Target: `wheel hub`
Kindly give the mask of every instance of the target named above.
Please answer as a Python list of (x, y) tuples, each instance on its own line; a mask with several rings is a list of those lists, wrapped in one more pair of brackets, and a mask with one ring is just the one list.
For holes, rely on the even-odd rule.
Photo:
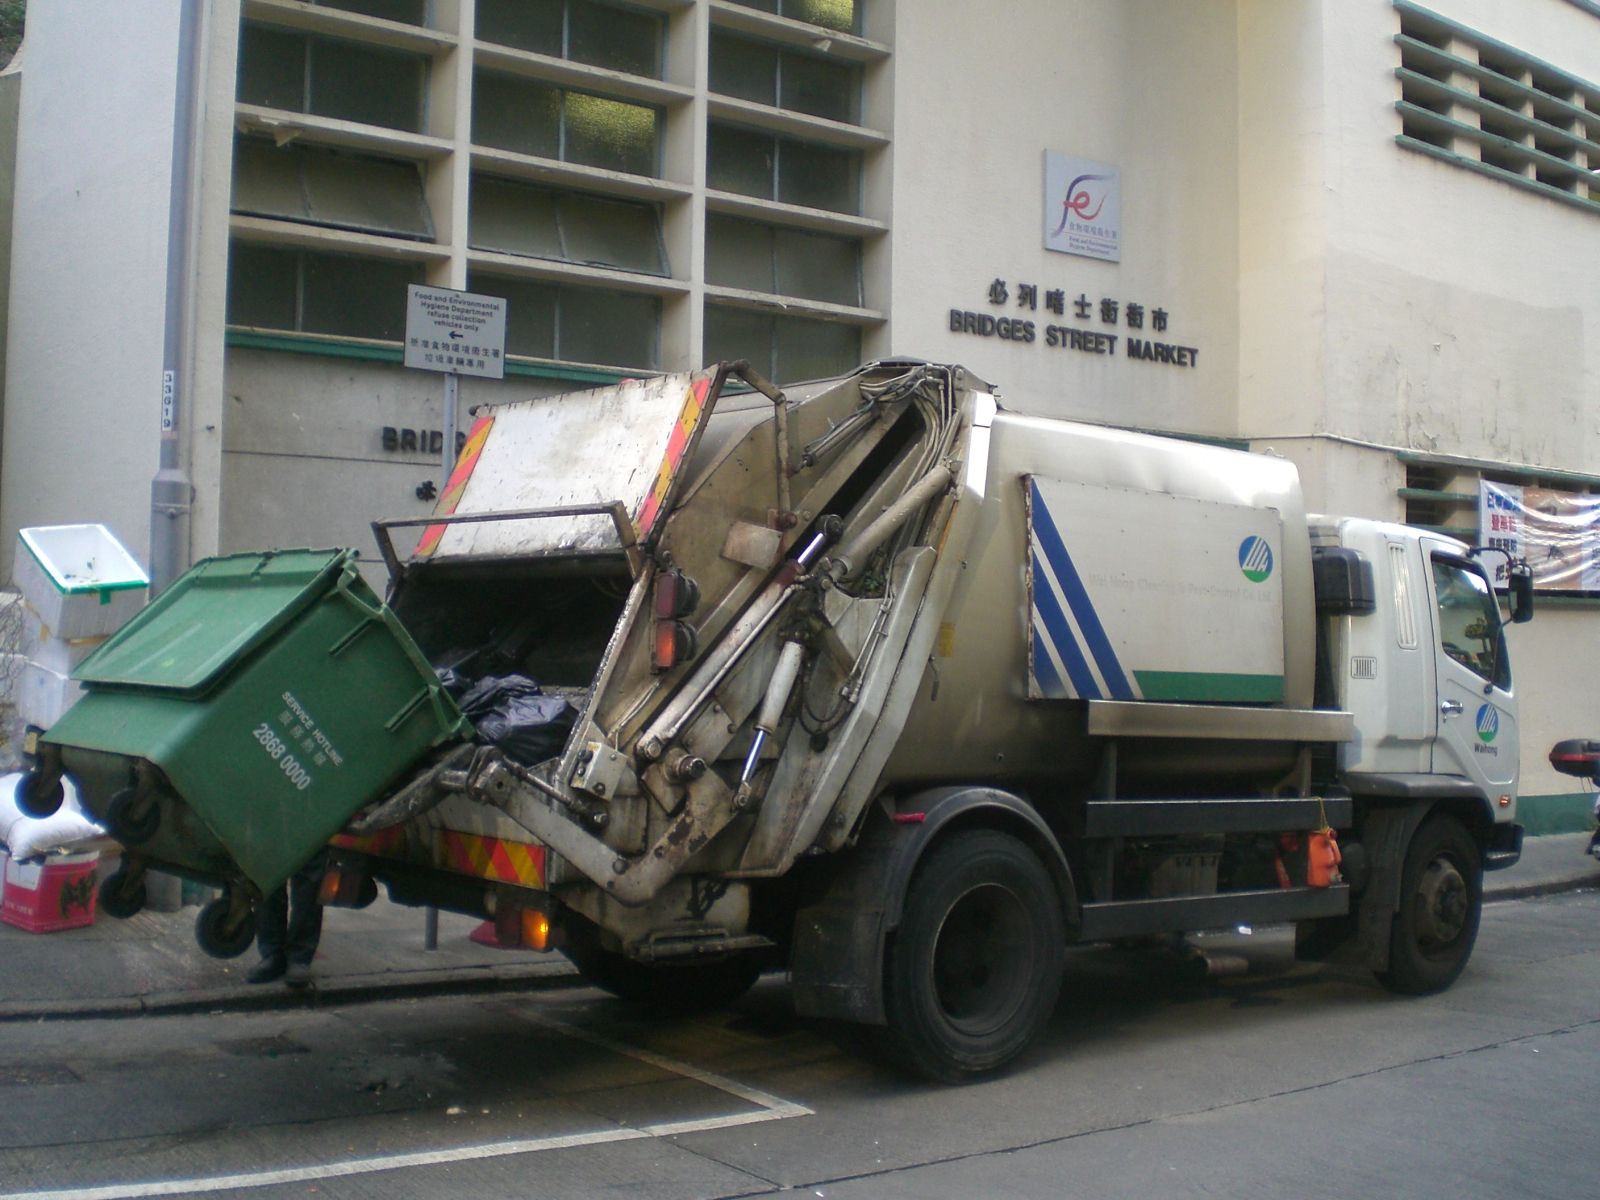
[(1027, 968), (1027, 917), (1018, 898), (1006, 889), (992, 885), (977, 888), (962, 896), (948, 912), (938, 935), (933, 964), (934, 983), (941, 1009), (952, 1023), (972, 1034), (1001, 1025), (1024, 999)]
[(1441, 857), (1430, 863), (1419, 882), (1417, 931), (1418, 941), (1423, 947), (1431, 949), (1446, 945), (1461, 936), (1466, 926), (1470, 905), (1470, 892), (1466, 881), (1452, 859)]

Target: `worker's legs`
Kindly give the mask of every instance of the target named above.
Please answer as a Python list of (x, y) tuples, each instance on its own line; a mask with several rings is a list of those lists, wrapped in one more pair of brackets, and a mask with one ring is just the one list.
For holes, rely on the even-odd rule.
[(249, 983), (264, 983), (283, 977), (287, 968), (286, 948), (288, 943), (289, 909), (289, 896), (286, 888), (279, 887), (265, 896), (257, 912), (257, 945), (262, 961), (246, 976)]

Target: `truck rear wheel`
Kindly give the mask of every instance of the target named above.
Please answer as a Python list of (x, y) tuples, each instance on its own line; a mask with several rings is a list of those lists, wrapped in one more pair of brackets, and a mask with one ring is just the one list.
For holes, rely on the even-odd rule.
[(1393, 919), (1389, 969), (1376, 974), (1383, 986), (1402, 994), (1428, 994), (1448, 988), (1462, 972), (1471, 954), (1480, 922), (1482, 899), (1482, 863), (1480, 850), (1464, 826), (1457, 819), (1439, 814), (1425, 821), (1413, 836), (1402, 867), (1400, 905)]
[(563, 951), (587, 983), (626, 1001), (679, 1013), (709, 1011), (726, 1006), (750, 989), (759, 977), (762, 967), (760, 958), (752, 952), (738, 952), (716, 960), (644, 964), (601, 946), (597, 930), (569, 928)]
[(940, 1081), (959, 1082), (1002, 1066), (1023, 1052), (1041, 1030), (1055, 1006), (1063, 971), (1064, 933), (1060, 901), (1045, 867), (1025, 844), (1009, 834), (987, 830), (954, 836), (934, 849), (916, 870), (906, 896), (901, 923), (888, 950), (885, 971), (885, 1002), (890, 1026), (909, 1064), (922, 1073)]

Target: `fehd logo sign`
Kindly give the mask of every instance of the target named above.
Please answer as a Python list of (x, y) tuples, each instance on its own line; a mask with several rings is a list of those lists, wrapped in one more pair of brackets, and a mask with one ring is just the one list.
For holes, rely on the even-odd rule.
[(1046, 150), (1044, 154), (1044, 191), (1043, 218), (1044, 246), (1048, 250), (1112, 261), (1120, 261), (1120, 171), (1114, 166)]

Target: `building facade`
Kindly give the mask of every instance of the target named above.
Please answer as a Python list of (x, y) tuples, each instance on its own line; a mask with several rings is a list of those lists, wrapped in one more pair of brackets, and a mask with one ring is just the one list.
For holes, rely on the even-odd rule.
[[(461, 381), (462, 408), (745, 357), (782, 382), (833, 373), (870, 358), (901, 355), (965, 362), (1017, 409), (1244, 445), (1298, 462), (1312, 508), (1435, 525), (1477, 541), (1480, 479), (1591, 495), (1600, 477), (1600, 6), (1590, 0), (300, 0), (201, 0), (194, 68), (196, 129), (176, 433), (194, 498), (184, 542), (189, 557), (271, 545), (371, 545), (370, 520), (426, 514), (439, 479), (443, 389), (438, 375), (401, 366), (407, 283), (464, 289), (508, 300), (506, 378)], [(180, 0), (55, 0), (30, 12), (20, 105), (0, 517), (7, 552), (19, 525), (107, 522), (138, 552), (148, 544), (159, 439)], [(1524, 712), (1525, 789), (1577, 812), (1567, 782), (1541, 768), (1552, 740), (1586, 734), (1600, 691), (1578, 647), (1600, 634), (1600, 599), (1578, 587), (1552, 597), (1512, 639)]]

